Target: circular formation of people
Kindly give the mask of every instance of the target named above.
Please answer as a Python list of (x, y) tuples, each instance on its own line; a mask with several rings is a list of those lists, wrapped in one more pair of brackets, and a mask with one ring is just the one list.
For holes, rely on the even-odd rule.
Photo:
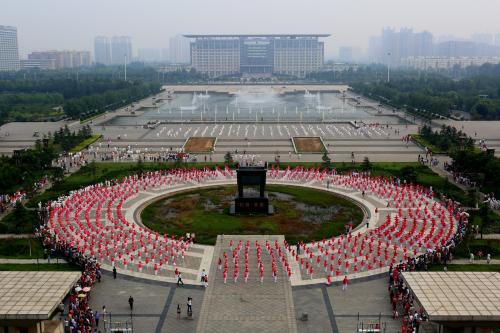
[[(365, 220), (354, 228), (348, 228), (344, 234), (307, 243), (289, 244), (285, 240), (266, 242), (255, 241), (239, 242), (226, 238), (231, 250), (224, 254), (224, 271), (220, 268), (222, 261), (219, 257), (219, 270), (213, 273), (244, 284), (250, 277), (260, 281), (275, 281), (279, 278), (290, 279), (291, 284), (328, 283), (384, 272), (391, 266), (421, 254), (431, 252), (445, 246), (455, 233), (462, 214), (453, 201), (440, 201), (434, 198), (432, 188), (401, 182), (397, 179), (371, 176), (366, 173), (354, 172), (339, 174), (334, 170), (300, 167), (281, 169), (273, 167), (267, 173), (268, 183), (310, 187), (335, 192), (353, 199), (365, 208)], [(44, 230), (60, 241), (64, 241), (82, 255), (94, 258), (104, 269), (137, 272), (152, 277), (175, 281), (180, 272), (184, 273), (185, 281), (199, 282), (197, 276), (208, 267), (201, 267), (200, 258), (210, 246), (195, 244), (193, 237), (160, 234), (145, 227), (128, 210), (137, 209), (137, 203), (143, 199), (149, 201), (153, 198), (180, 190), (236, 183), (236, 173), (228, 167), (216, 169), (172, 169), (150, 172), (126, 177), (119, 181), (109, 181), (88, 186), (48, 203), (48, 219)], [(258, 267), (248, 266), (248, 258), (251, 254), (257, 256)], [(239, 256), (242, 248), (244, 252), (244, 262)], [(240, 265), (244, 268), (239, 281)], [(270, 260), (260, 260), (264, 256), (268, 256)]]

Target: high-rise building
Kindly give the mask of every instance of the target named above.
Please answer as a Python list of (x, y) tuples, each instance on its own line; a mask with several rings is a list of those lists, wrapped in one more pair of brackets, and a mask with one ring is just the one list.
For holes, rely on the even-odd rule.
[(475, 33), (471, 36), (471, 40), (476, 43), (482, 44), (486, 44), (490, 45), (493, 44), (493, 37), (491, 34), (485, 33)]
[(109, 65), (111, 64), (111, 50), (109, 38), (105, 36), (97, 36), (94, 40), (94, 60), (96, 64)]
[(383, 61), (382, 58), (382, 40), (380, 36), (372, 36), (369, 38), (368, 55), (368, 61), (374, 63), (380, 63)]
[(185, 37), (194, 39), (191, 43), (191, 64), (193, 68), (212, 77), (231, 75), (275, 74), (305, 77), (308, 73), (319, 70), (323, 66), (324, 60), (324, 43), (319, 41), (319, 37), (328, 37), (328, 34), (273, 34), (269, 35), (185, 35)]
[(125, 63), (130, 63), (132, 59), (132, 49), (131, 38), (127, 36), (114, 36), (111, 40), (111, 63), (117, 65), (122, 65)]
[(413, 39), (414, 39), (413, 47), (414, 47), (412, 56), (432, 56), (434, 51), (434, 40), (433, 36), (430, 32), (426, 31), (422, 31), (424, 32), (417, 33), (415, 34)]
[(33, 52), (28, 55), (28, 60), (32, 61), (25, 63), (25, 66), (34, 66), (37, 62), (44, 66), (49, 66), (45, 69), (53, 69), (74, 68), (90, 66), (91, 62), (91, 57), (89, 51), (63, 51), (52, 50), (48, 51), (37, 51)]
[(20, 69), (19, 53), (18, 49), (17, 28), (9, 26), (4, 26), (0, 25), (0, 71), (15, 71)]
[(170, 38), (169, 43), (169, 55), (170, 53), (169, 61), (172, 63), (190, 63), (190, 46), (189, 39), (181, 35)]
[(55, 66), (55, 59), (20, 59), (21, 69), (32, 69), (51, 70), (56, 69)]
[(500, 46), (500, 33), (497, 33), (495, 36), (495, 46)]

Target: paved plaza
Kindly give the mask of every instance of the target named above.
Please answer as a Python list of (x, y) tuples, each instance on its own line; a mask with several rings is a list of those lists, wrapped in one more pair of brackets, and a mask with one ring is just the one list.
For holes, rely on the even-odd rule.
[[(113, 321), (123, 322), (130, 319), (130, 309), (127, 302), (129, 295), (134, 297), (134, 307), (132, 318), (134, 329), (138, 332), (226, 332), (251, 332), (257, 327), (259, 332), (289, 332), (310, 333), (354, 332), (357, 326), (371, 324), (380, 322), (387, 332), (397, 332), (401, 325), (401, 319), (391, 319), (391, 308), (387, 293), (387, 275), (376, 276), (366, 280), (353, 281), (345, 292), (338, 284), (327, 286), (289, 287), (284, 280), (275, 285), (272, 281), (266, 281), (263, 285), (251, 278), (246, 286), (241, 280), (237, 287), (230, 281), (227, 286), (221, 285), (221, 278), (216, 276), (210, 279), (208, 288), (188, 286), (179, 288), (174, 284), (124, 276), (119, 274), (116, 280), (109, 274), (105, 274), (101, 282), (94, 286), (91, 301), (92, 308), (101, 311), (104, 304)], [(193, 318), (187, 319), (187, 297), (193, 298)], [(181, 307), (181, 316), (178, 320), (176, 312), (178, 303)], [(284, 304), (285, 291), (291, 299), (289, 304)], [(305, 312), (309, 318), (306, 322), (300, 319)], [(99, 328), (104, 332), (104, 321), (101, 319)], [(288, 314), (284, 308), (294, 312)]]
[(265, 268), (264, 273), (265, 279), (261, 282), (254, 269), (257, 265), (254, 246), (249, 252), (249, 264), (252, 268), (252, 273), (247, 282), (244, 282), (243, 273), (244, 268), (243, 253), (239, 259), (242, 270), (238, 281), (233, 280), (231, 275), (225, 284), (222, 271), (217, 269), (217, 258), (223, 258), (223, 252), (228, 254), (231, 261), (231, 251), (229, 238), (236, 244), (240, 241), (253, 243), (257, 241), (263, 244), (266, 240), (273, 244), (275, 240), (282, 244), (284, 236), (231, 236), (227, 235), (224, 240), (219, 236), (214, 252), (214, 259), (212, 264), (210, 282), (205, 294), (199, 322), (197, 332), (215, 333), (255, 331), (264, 332), (297, 332), (293, 305), (291, 283), (279, 269), (277, 281), (273, 282), (270, 268), (271, 264), (270, 257), (264, 254), (262, 256), (262, 262)]

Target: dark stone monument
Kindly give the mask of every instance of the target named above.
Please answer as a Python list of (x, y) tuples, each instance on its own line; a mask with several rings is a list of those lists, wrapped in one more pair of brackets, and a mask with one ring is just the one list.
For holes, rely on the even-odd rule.
[[(259, 166), (247, 166), (237, 168), (237, 178), (238, 192), (235, 198), (234, 204), (231, 208), (231, 213), (236, 214), (242, 213), (247, 214), (273, 214), (273, 209), (271, 205), (269, 205), (269, 200), (265, 191), (266, 177), (266, 168)], [(245, 191), (245, 187), (252, 187), (252, 189)], [(253, 188), (257, 186), (259, 188), (256, 192)]]

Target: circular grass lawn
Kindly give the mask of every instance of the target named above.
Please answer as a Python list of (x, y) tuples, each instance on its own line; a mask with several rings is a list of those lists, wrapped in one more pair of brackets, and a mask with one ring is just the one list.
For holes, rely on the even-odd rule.
[(229, 208), (237, 191), (236, 186), (218, 186), (179, 193), (157, 201), (146, 207), (141, 214), (141, 218), (144, 225), (153, 230), (162, 233), (181, 235), (191, 232), (196, 233), (196, 243), (214, 245), (218, 234), (284, 234), (288, 242), (293, 244), (299, 241), (319, 240), (338, 235), (344, 232), (345, 224), (352, 222), (354, 227), (362, 221), (364, 215), (362, 209), (352, 202), (330, 192), (300, 187), (276, 185), (267, 185), (266, 188), (270, 202), (274, 207), (275, 214), (271, 215), (229, 215)]

